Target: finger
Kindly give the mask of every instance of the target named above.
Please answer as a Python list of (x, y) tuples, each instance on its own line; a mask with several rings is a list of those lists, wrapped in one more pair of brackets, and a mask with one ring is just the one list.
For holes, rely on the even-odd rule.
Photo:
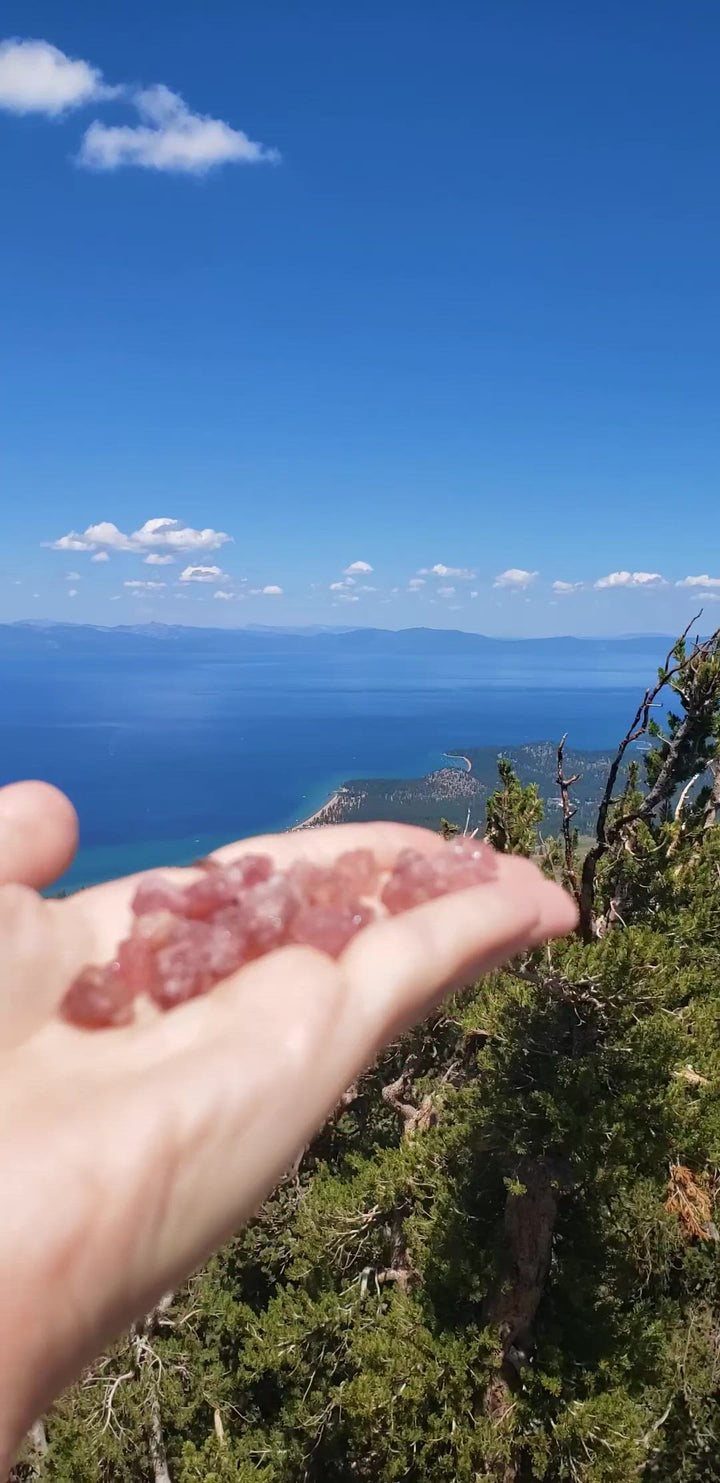
[(0, 790), (0, 882), (16, 882), (40, 888), (50, 884), (70, 865), (76, 851), (78, 830), (75, 810), (65, 795), (51, 785), (36, 780), (8, 785)]
[(81, 918), (73, 922), (62, 912), (63, 902), (46, 901), (25, 885), (7, 884), (0, 886), (0, 1049), (7, 1050), (23, 1041), (54, 1009), (80, 967), (92, 958), (93, 936), (87, 923)]
[(573, 930), (578, 917), (574, 901), (559, 886), (547, 880), (529, 860), (499, 855), (496, 877), (483, 885), (460, 891), (380, 922), (356, 937), (341, 959), (357, 1014), (378, 1044), (395, 1036), (430, 1009), (442, 992), (452, 987), (459, 987), (526, 948)]

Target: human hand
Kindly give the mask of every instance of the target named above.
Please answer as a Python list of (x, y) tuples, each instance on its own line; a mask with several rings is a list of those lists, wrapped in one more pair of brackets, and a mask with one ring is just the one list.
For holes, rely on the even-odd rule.
[[(60, 901), (44, 901), (33, 891), (63, 871), (74, 853), (77, 825), (69, 802), (44, 784), (20, 784), (0, 791), (0, 880), (15, 882), (0, 887), (0, 1178), (3, 1218), (0, 1228), (0, 1468), (34, 1417), (103, 1345), (178, 1283), (250, 1215), (321, 1124), (343, 1092), (378, 1050), (431, 1008), (444, 990), (461, 985), (520, 951), (573, 928), (575, 905), (527, 860), (499, 857), (496, 879), (377, 923), (357, 936), (336, 962), (308, 947), (286, 947), (248, 965), (205, 997), (124, 1028), (86, 1033), (58, 1019), (56, 1009), (73, 976), (85, 963), (110, 960), (130, 921), (130, 903), (137, 878), (118, 880)], [(411, 827), (379, 824), (332, 827), (232, 844), (217, 853), (224, 862), (251, 850), (267, 851), (283, 866), (300, 856), (327, 863), (348, 848), (369, 847), (385, 865), (406, 845), (430, 853), (444, 848), (438, 836)]]

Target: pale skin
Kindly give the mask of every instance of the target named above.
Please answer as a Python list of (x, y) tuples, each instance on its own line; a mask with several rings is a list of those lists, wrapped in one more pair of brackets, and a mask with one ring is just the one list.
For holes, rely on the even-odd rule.
[[(576, 925), (574, 903), (525, 860), (499, 857), (496, 881), (430, 903), (365, 930), (335, 963), (311, 948), (286, 947), (248, 966), (203, 998), (121, 1029), (87, 1033), (60, 1021), (56, 1009), (72, 977), (85, 963), (109, 960), (128, 925), (134, 879), (117, 880), (61, 901), (45, 901), (35, 892), (61, 875), (77, 848), (77, 819), (67, 799), (44, 783), (23, 783), (0, 790), (0, 1414), (0, 1477), (26, 1429), (65, 1384), (120, 1331), (177, 1285), (252, 1214), (378, 1049), (428, 1012), (444, 992)], [(407, 844), (428, 852), (444, 848), (439, 837), (410, 827), (380, 824), (334, 827), (240, 842), (219, 852), (222, 861), (256, 849), (270, 852), (282, 866), (299, 856), (327, 862), (346, 849), (369, 846), (386, 864)]]

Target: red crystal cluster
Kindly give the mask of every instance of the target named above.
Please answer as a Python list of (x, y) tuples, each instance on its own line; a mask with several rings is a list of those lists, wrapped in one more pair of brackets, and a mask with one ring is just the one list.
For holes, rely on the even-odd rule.
[(112, 963), (82, 969), (60, 1006), (63, 1017), (78, 1026), (96, 1028), (123, 1025), (132, 1022), (136, 997), (145, 993), (163, 1012), (204, 993), (245, 964), (289, 943), (310, 945), (336, 959), (356, 933), (383, 914), (394, 915), (446, 893), (485, 882), (495, 873), (493, 850), (480, 842), (462, 837), (429, 856), (410, 849), (400, 852), (391, 870), (381, 872), (371, 851), (360, 849), (342, 854), (330, 867), (299, 860), (282, 872), (267, 855), (249, 854), (224, 867), (207, 860), (202, 877), (183, 887), (154, 874), (141, 881), (132, 903), (133, 928), (122, 942)]

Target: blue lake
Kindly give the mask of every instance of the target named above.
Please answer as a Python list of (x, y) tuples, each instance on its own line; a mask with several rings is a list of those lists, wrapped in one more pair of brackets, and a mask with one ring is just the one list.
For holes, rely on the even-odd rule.
[(554, 656), (550, 642), (538, 653), (509, 643), (495, 655), (264, 654), (214, 657), (148, 643), (147, 654), (67, 655), (62, 652), (0, 659), (4, 719), (0, 728), (0, 781), (37, 775), (56, 783), (72, 797), (81, 819), (81, 850), (63, 885), (76, 886), (152, 865), (184, 861), (233, 837), (288, 827), (312, 813), (343, 779), (366, 776), (419, 775), (441, 764), (444, 749), (554, 739), (568, 730), (571, 746), (609, 747), (623, 731), (662, 647), (646, 642), (581, 646), (576, 655)]

